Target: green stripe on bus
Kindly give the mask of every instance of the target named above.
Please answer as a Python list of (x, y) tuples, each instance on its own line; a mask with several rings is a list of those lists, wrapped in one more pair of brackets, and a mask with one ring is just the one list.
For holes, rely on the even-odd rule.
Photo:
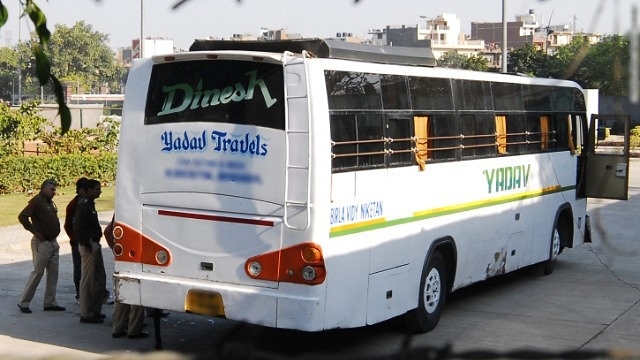
[(558, 186), (539, 190), (540, 191), (527, 192), (519, 194), (480, 201), (472, 202), (429, 210), (416, 212), (414, 216), (385, 221), (369, 221), (341, 226), (330, 231), (329, 237), (331, 238), (390, 227), (431, 218), (463, 212), (523, 200), (576, 189), (576, 186), (570, 186), (562, 187)]

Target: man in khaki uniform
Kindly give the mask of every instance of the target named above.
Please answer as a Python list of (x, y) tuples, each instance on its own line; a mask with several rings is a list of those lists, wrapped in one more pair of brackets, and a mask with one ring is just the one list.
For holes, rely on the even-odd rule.
[[(144, 316), (145, 310), (143, 306), (125, 304), (119, 301), (115, 303), (114, 311), (112, 316), (113, 320), (112, 333), (112, 338), (119, 338), (126, 335), (131, 339), (137, 339), (149, 337), (149, 333), (142, 331), (144, 324)], [(108, 224), (103, 233), (109, 247), (113, 250), (114, 244), (114, 240), (113, 230), (115, 222), (115, 214), (110, 223)]]
[(47, 274), (44, 298), (44, 311), (65, 311), (64, 307), (59, 306), (56, 301), (56, 293), (59, 264), (59, 245), (56, 240), (60, 232), (60, 222), (57, 215), (57, 208), (53, 200), (56, 190), (56, 183), (52, 180), (45, 180), (41, 186), (40, 192), (30, 200), (26, 207), (18, 214), (18, 219), (25, 229), (32, 233), (31, 246), (33, 262), (34, 267), (28, 279), (23, 293), (17, 305), (22, 313), (32, 313), (29, 307), (40, 281), (46, 269)]
[(80, 303), (80, 322), (94, 324), (103, 323), (105, 315), (101, 313), (102, 305), (105, 293), (106, 279), (100, 241), (102, 234), (102, 229), (99, 222), (94, 200), (101, 195), (101, 186), (99, 181), (90, 178), (87, 182), (85, 197), (78, 202), (73, 222), (73, 231), (78, 243), (81, 257), (81, 273), (79, 297)]

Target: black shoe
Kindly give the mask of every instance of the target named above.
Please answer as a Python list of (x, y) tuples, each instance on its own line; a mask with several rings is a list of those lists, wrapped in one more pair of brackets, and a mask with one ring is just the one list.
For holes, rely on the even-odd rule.
[(57, 305), (55, 306), (50, 306), (44, 307), (44, 311), (63, 311), (67, 310), (63, 307)]
[[(171, 314), (168, 312), (162, 311), (161, 313), (160, 311), (159, 317), (164, 318), (168, 317)], [(153, 318), (154, 316), (153, 312), (149, 312), (147, 316), (150, 318)]]
[(147, 332), (141, 332), (141, 333), (133, 335), (128, 335), (127, 337), (130, 339), (137, 339), (146, 338), (150, 336), (151, 335)]
[(98, 314), (98, 315), (94, 317), (100, 319), (105, 319), (106, 317), (106, 315), (104, 314)]
[(18, 304), (19, 305), (17, 305), (22, 313), (32, 313), (32, 312), (29, 307), (24, 307)]
[(127, 333), (123, 331), (120, 332), (112, 333), (112, 338), (120, 338), (126, 335), (127, 335)]
[(90, 318), (88, 318), (80, 317), (80, 322), (83, 323), (99, 324), (104, 322), (104, 320), (96, 317)]

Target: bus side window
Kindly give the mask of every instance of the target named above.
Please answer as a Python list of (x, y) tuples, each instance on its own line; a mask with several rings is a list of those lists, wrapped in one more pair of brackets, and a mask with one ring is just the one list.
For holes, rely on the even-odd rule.
[(555, 139), (555, 147), (553, 141), (551, 142), (552, 148), (559, 150), (569, 149), (569, 140), (570, 136), (567, 119), (568, 114), (556, 114), (553, 119), (551, 125), (552, 130), (552, 134), (555, 134), (554, 141)]
[(357, 167), (362, 168), (381, 167), (385, 165), (385, 144), (382, 114), (369, 114), (363, 113), (356, 115), (357, 133)]
[(435, 114), (430, 117), (429, 127), (428, 146), (431, 150), (431, 159), (438, 160), (456, 160), (456, 150), (460, 149), (459, 142), (459, 135), (460, 135), (454, 120), (453, 114)]
[(525, 116), (522, 114), (508, 114), (506, 119), (507, 139), (507, 152), (510, 154), (520, 154), (527, 153), (527, 149), (525, 123)]
[(392, 109), (409, 109), (410, 106), (409, 101), (409, 96), (405, 76), (391, 75), (381, 75), (380, 77), (383, 108), (387, 110)]
[(461, 141), (463, 147), (462, 152), (462, 158), (486, 157), (495, 155), (495, 134), (493, 117), (487, 113), (476, 113), (472, 114), (460, 114), (460, 120), (461, 134), (464, 136)]
[(413, 165), (414, 155), (413, 157), (411, 125), (409, 115), (405, 117), (397, 117), (387, 118), (386, 127), (386, 137), (391, 141), (387, 144), (389, 152), (388, 157), (388, 162), (389, 166), (409, 165)]
[(337, 113), (330, 116), (330, 125), (332, 145), (332, 169), (337, 170), (350, 169), (355, 168), (357, 164), (356, 151), (356, 131), (355, 116), (351, 114), (338, 115)]

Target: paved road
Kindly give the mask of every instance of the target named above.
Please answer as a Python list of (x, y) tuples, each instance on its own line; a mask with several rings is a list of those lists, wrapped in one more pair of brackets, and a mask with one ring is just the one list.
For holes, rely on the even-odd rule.
[[(530, 348), (552, 352), (579, 350), (629, 350), (640, 360), (640, 225), (640, 160), (633, 160), (631, 168), (630, 201), (592, 200), (589, 207), (594, 231), (594, 242), (563, 252), (552, 276), (540, 276), (532, 270), (521, 271), (456, 292), (450, 300), (439, 325), (433, 332), (411, 338), (411, 346), (439, 348), (450, 345), (454, 353), (480, 349), (502, 353), (512, 350)], [(111, 352), (153, 352), (154, 339), (131, 340), (110, 338), (112, 306), (104, 307), (107, 318), (103, 325), (79, 324), (78, 306), (73, 301), (74, 288), (71, 279), (71, 261), (67, 239), (61, 238), (61, 263), (58, 300), (68, 311), (57, 313), (42, 313), (42, 284), (32, 304), (33, 314), (21, 314), (15, 306), (31, 267), (27, 233), (18, 226), (0, 228), (0, 355), (11, 355), (20, 358), (47, 358), (59, 354), (69, 358), (87, 359), (108, 357)], [(226, 321), (185, 314), (173, 313), (162, 321), (164, 347), (179, 354), (191, 354), (198, 358), (239, 358), (248, 352), (288, 357), (308, 358), (310, 353), (327, 360), (337, 355), (377, 356), (396, 353), (403, 343), (404, 337), (392, 321), (363, 329), (342, 330), (313, 334), (245, 326)], [(113, 269), (111, 253), (105, 247), (104, 252), (107, 269)], [(111, 217), (111, 213), (102, 213), (101, 218), (104, 226)]]

